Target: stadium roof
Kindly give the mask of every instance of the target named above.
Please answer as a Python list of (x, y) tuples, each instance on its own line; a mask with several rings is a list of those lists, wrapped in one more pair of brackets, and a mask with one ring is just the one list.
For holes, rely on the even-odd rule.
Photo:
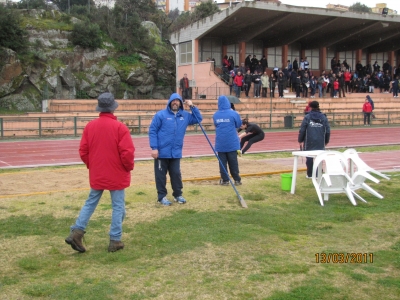
[(321, 8), (300, 7), (266, 2), (255, 1), (238, 3), (235, 7), (231, 7), (195, 23), (172, 34), (170, 42), (174, 44), (201, 38), (216, 38), (221, 39), (224, 45), (234, 44), (254, 40), (260, 40), (268, 47), (273, 47), (300, 42), (302, 49), (313, 49), (323, 47), (327, 47), (336, 51), (350, 51), (360, 49), (366, 49), (371, 53), (389, 51), (395, 51), (400, 49), (400, 15), (382, 15), (371, 13), (361, 13), (345, 12)]

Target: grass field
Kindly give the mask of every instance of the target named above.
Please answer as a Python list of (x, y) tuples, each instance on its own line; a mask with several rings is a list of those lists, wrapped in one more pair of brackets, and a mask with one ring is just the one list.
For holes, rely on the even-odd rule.
[(363, 192), (359, 193), (369, 202), (353, 206), (344, 194), (331, 195), (325, 207), (321, 207), (311, 181), (299, 175), (295, 195), (281, 190), (279, 174), (254, 178), (237, 188), (250, 208), (242, 209), (233, 189), (203, 182), (185, 183), (184, 192), (188, 204), (162, 208), (153, 202), (155, 190), (154, 184), (134, 186), (126, 190), (126, 215), (123, 238), (125, 249), (114, 253), (107, 252), (111, 208), (109, 194), (105, 193), (86, 230), (85, 241), (86, 253), (81, 254), (74, 251), (64, 241), (87, 195), (88, 191), (71, 191), (0, 199), (1, 247), (0, 299), (7, 299), (330, 299), (400, 299), (400, 200), (400, 173), (390, 173), (392, 180), (370, 185), (386, 197), (382, 200)]

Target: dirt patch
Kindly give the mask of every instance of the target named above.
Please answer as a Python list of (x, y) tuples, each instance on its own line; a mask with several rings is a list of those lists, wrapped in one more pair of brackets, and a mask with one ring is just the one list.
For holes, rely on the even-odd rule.
[[(42, 192), (50, 192), (74, 190), (85, 189), (89, 189), (88, 170), (83, 166), (81, 167), (71, 167), (52, 169), (28, 169), (18, 172), (13, 172), (0, 174), (0, 188), (2, 196), (11, 195), (17, 195)], [(254, 174), (281, 170), (286, 171), (292, 169), (293, 162), (293, 158), (277, 159), (271, 159), (257, 160), (250, 157), (243, 157), (238, 160), (241, 175), (250, 174)], [(191, 179), (200, 179), (214, 177), (219, 177), (219, 168), (217, 159), (209, 160), (196, 159), (190, 160), (183, 159), (181, 163), (182, 176), (184, 180)], [(154, 183), (153, 161), (142, 161), (136, 163), (132, 175), (131, 185), (149, 184)], [(219, 180), (215, 179), (216, 183)]]

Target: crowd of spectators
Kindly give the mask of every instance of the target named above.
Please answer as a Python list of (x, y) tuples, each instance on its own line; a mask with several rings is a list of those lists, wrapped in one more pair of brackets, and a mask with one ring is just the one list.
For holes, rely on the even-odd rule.
[[(370, 62), (364, 66), (358, 61), (354, 70), (348, 64), (345, 60), (341, 62), (332, 57), (330, 71), (322, 70), (318, 76), (314, 75), (306, 56), (299, 60), (295, 58), (292, 63), (289, 59), (283, 68), (274, 67), (270, 74), (267, 73), (268, 63), (264, 55), (259, 61), (255, 55), (248, 55), (243, 63), (239, 66), (234, 64), (233, 56), (229, 57), (225, 55), (223, 61), (223, 75), (226, 82), (230, 82), (231, 90), (235, 90), (237, 96), (239, 97), (241, 92), (245, 92), (246, 97), (249, 97), (249, 92), (252, 85), (255, 98), (266, 97), (269, 89), (271, 97), (275, 97), (275, 90), (278, 86), (278, 96), (283, 99), (283, 90), (290, 87), (296, 94), (296, 98), (315, 98), (317, 93), (320, 98), (325, 97), (339, 98), (346, 97), (346, 93), (374, 93), (375, 89), (382, 93), (393, 93), (393, 97), (398, 98), (400, 71), (400, 63), (397, 68), (391, 66), (388, 59), (381, 67), (376, 60), (372, 66)], [(241, 85), (237, 84), (238, 80), (234, 80), (238, 74), (241, 74)]]

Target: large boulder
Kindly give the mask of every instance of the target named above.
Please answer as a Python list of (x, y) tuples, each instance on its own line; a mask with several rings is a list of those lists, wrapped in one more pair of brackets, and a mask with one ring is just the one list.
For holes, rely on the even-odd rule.
[(18, 88), (23, 80), (24, 79), (23, 74), (23, 70), (21, 62), (18, 60), (17, 55), (13, 50), (4, 48), (0, 48), (0, 97), (15, 92)]

